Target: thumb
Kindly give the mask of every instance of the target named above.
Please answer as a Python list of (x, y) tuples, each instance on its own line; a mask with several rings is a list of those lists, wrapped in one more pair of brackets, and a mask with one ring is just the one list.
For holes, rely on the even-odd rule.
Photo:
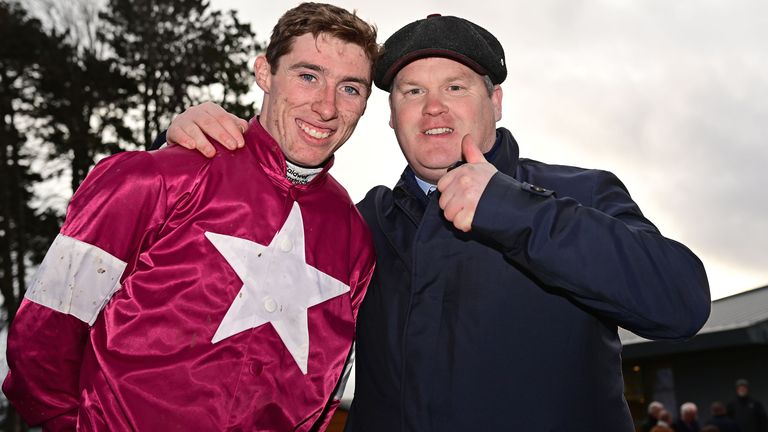
[(462, 150), (462, 154), (464, 159), (467, 163), (478, 163), (487, 162), (482, 152), (476, 144), (474, 140), (468, 134), (463, 137), (461, 145)]

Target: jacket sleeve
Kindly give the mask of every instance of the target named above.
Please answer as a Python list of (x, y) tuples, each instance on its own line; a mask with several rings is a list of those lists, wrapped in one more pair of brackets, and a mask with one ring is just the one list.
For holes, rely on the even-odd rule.
[(498, 246), (510, 260), (526, 269), (542, 284), (562, 291), (567, 296), (593, 313), (643, 337), (655, 339), (683, 339), (693, 336), (707, 320), (710, 310), (710, 294), (705, 270), (699, 259), (684, 245), (662, 236), (653, 224), (644, 217), (619, 179), (606, 171), (585, 171), (584, 178), (571, 179), (585, 184), (589, 197), (583, 204), (567, 197), (557, 198), (552, 192), (520, 181), (501, 173), (495, 174), (481, 197), (472, 229)]
[(164, 185), (158, 181), (150, 157), (138, 152), (121, 154), (104, 160), (94, 168), (72, 198), (68, 208), (66, 220), (31, 282), (9, 330), (7, 356), (10, 370), (3, 384), (3, 392), (23, 418), (32, 425), (42, 424), (45, 430), (75, 430), (79, 401), (79, 380), (81, 363), (87, 343), (89, 329), (111, 297), (120, 287), (122, 279), (132, 271), (140, 245), (150, 240), (152, 227), (158, 225), (165, 210)]

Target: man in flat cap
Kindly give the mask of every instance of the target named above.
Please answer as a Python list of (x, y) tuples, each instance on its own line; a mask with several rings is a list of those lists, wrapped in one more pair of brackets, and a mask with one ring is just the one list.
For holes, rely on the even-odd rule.
[[(378, 264), (358, 318), (356, 388), (347, 426), (347, 431), (514, 431), (627, 432), (634, 430), (623, 392), (618, 325), (652, 339), (686, 339), (695, 334), (709, 316), (710, 298), (705, 271), (697, 257), (683, 245), (664, 237), (642, 213), (618, 178), (609, 172), (554, 165), (519, 158), (518, 145), (509, 130), (494, 125), (501, 119), (502, 84), (508, 72), (504, 52), (496, 37), (478, 25), (457, 17), (431, 16), (404, 26), (386, 41), (373, 75), (376, 86), (389, 93), (390, 122), (408, 164), (394, 189), (381, 186), (372, 189), (358, 206), (373, 234)], [(175, 131), (193, 129), (210, 105), (180, 115), (168, 134), (171, 141), (187, 140), (186, 146), (206, 147)], [(204, 129), (212, 137), (225, 133), (222, 125)], [(233, 127), (229, 115), (213, 113), (221, 123)]]
[(728, 416), (736, 420), (743, 432), (768, 432), (768, 416), (762, 403), (752, 397), (749, 393), (749, 382), (742, 378), (737, 380), (735, 384), (736, 390), (736, 397), (727, 404), (727, 412)]

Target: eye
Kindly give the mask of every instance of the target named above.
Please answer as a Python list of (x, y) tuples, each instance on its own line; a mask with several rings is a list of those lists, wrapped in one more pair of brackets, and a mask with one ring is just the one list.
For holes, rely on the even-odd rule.
[(361, 93), (359, 89), (357, 87), (349, 85), (345, 85), (341, 87), (341, 91), (346, 94), (351, 95), (360, 95)]
[(301, 73), (300, 75), (299, 73), (299, 78), (304, 81), (308, 82), (312, 82), (317, 81), (317, 79), (314, 75), (307, 73)]
[(456, 84), (448, 86), (448, 90), (453, 92), (457, 91), (461, 91), (464, 90), (464, 87), (460, 85)]
[(404, 92), (405, 95), (418, 95), (423, 93), (423, 90), (419, 88), (413, 88), (409, 89), (406, 89)]

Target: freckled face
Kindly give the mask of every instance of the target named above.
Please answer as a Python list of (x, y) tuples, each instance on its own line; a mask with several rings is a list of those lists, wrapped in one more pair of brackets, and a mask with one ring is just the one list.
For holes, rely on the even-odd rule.
[(360, 46), (348, 43), (323, 33), (316, 38), (308, 33), (295, 38), (290, 52), (279, 58), (277, 72), (273, 75), (265, 56), (258, 57), (254, 66), (257, 83), (265, 93), (259, 119), (262, 125), (278, 143), (288, 160), (302, 166), (319, 166), (348, 140), (365, 110), (371, 82), (371, 63)]
[(400, 147), (410, 166), (421, 179), (435, 183), (447, 172), (447, 168), (461, 159), (461, 140), (468, 133), (483, 152), (489, 151), (495, 141), (495, 124), (501, 117), (502, 88), (496, 86), (490, 98), (482, 77), (463, 64), (444, 58), (426, 58), (411, 62), (397, 73), (389, 99), (391, 112), (390, 126), (394, 128)]

